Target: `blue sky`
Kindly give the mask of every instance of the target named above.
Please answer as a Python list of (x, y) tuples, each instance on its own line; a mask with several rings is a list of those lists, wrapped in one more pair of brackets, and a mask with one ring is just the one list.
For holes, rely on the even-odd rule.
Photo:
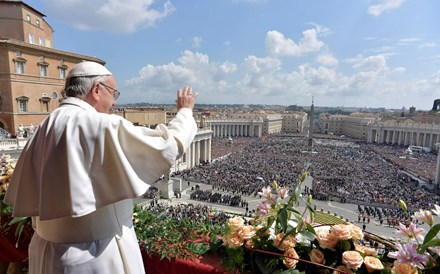
[(198, 102), (209, 104), (247, 104), (310, 105), (313, 96), (316, 105), (321, 106), (408, 108), (412, 106), (422, 110), (430, 110), (434, 99), (440, 98), (440, 1), (436, 0), (168, 0), (30, 0), (24, 2), (46, 15), (46, 20), (54, 30), (54, 48), (102, 58), (116, 77), (121, 94), (118, 103), (148, 102), (153, 103), (174, 103), (177, 88), (190, 85), (199, 93)]

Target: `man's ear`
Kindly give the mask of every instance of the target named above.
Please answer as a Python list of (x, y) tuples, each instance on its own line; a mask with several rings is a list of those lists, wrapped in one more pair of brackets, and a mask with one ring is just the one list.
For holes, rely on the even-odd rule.
[(95, 83), (97, 84), (94, 84), (86, 96), (85, 101), (89, 103), (89, 104), (93, 106), (98, 102), (100, 97), (99, 94), (99, 83)]
[(97, 101), (99, 98), (99, 83), (95, 83), (92, 87), (89, 93), (91, 95), (93, 99)]

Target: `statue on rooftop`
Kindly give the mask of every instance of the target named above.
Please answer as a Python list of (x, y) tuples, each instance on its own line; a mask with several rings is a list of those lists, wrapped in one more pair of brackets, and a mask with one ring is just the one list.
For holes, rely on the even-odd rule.
[(433, 104), (432, 111), (435, 112), (439, 111), (440, 109), (440, 99), (435, 99)]

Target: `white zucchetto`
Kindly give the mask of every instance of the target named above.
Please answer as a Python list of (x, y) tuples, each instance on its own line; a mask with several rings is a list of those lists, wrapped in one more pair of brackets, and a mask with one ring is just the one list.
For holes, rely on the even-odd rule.
[(83, 62), (76, 64), (69, 72), (66, 78), (79, 77), (100, 76), (108, 75), (112, 75), (112, 74), (107, 68), (100, 64), (95, 62), (89, 61), (83, 61)]

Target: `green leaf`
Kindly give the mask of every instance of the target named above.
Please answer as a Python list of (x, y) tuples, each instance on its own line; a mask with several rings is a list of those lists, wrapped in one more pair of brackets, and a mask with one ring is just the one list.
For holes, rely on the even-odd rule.
[(16, 217), (7, 224), (12, 225), (13, 225), (17, 223), (21, 222), (27, 219), (29, 217)]
[(314, 233), (312, 234), (316, 235), (316, 233), (312, 225), (308, 223), (306, 223), (307, 230), (311, 233)]
[(267, 220), (267, 227), (270, 228), (274, 222), (275, 221), (275, 217), (273, 216), (269, 216)]
[(279, 212), (277, 216), (277, 221), (278, 223), (281, 227), (283, 232), (285, 233), (287, 229), (287, 225), (288, 217), (287, 210), (286, 208), (282, 208)]
[(422, 245), (419, 251), (419, 253), (425, 252), (428, 247), (436, 246), (440, 246), (440, 241), (439, 239), (436, 239), (432, 240), (427, 243)]
[(315, 238), (315, 234), (307, 230), (303, 230), (298, 234), (301, 234), (303, 237), (312, 242), (313, 241), (314, 241), (316, 237)]
[(427, 244), (430, 241), (437, 235), (440, 230), (440, 224), (437, 224), (433, 226), (426, 235), (424, 240), (423, 245)]

